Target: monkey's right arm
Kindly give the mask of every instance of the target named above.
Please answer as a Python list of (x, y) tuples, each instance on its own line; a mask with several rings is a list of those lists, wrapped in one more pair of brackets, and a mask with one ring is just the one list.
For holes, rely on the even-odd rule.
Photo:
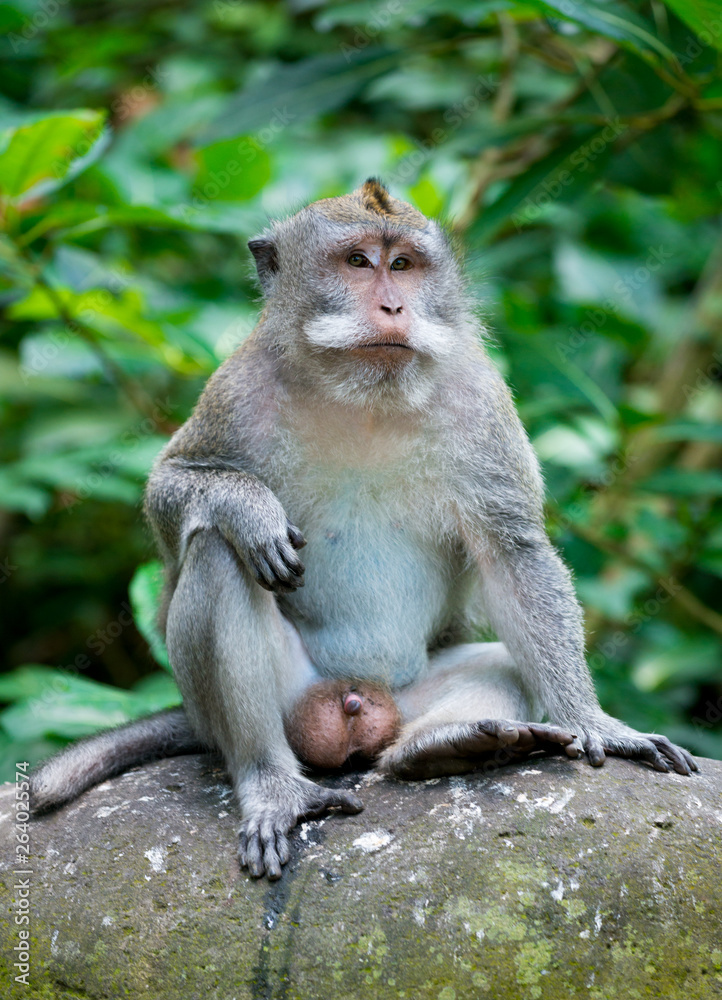
[(290, 592), (303, 585), (304, 566), (295, 552), (306, 544), (301, 533), (289, 520), (274, 493), (253, 475), (219, 462), (168, 457), (159, 461), (149, 479), (144, 507), (166, 558), (180, 568), (184, 560), (188, 544), (195, 533), (213, 528), (218, 530), (263, 588), (280, 593)]

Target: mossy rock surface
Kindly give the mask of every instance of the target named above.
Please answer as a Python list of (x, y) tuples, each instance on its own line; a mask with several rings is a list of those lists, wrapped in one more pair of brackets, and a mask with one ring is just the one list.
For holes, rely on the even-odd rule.
[(321, 1000), (381, 998), (415, 1000), (613, 1000), (658, 997), (668, 1000), (722, 997), (722, 762), (700, 761), (702, 772), (689, 778), (660, 774), (630, 762), (610, 759), (602, 770), (561, 759), (535, 760), (490, 774), (406, 784), (356, 774), (333, 780), (359, 790), (367, 809), (357, 817), (335, 816), (305, 824), (295, 835), (295, 854), (280, 882), (254, 881), (238, 869), (235, 853), (237, 815), (228, 784), (212, 758), (197, 756), (151, 764), (94, 789), (71, 806), (31, 824), (31, 950), (29, 987), (14, 983), (15, 906), (14, 902), (13, 786), (0, 790), (3, 907), (0, 916), (3, 996), (41, 998), (152, 998), (156, 1000)]

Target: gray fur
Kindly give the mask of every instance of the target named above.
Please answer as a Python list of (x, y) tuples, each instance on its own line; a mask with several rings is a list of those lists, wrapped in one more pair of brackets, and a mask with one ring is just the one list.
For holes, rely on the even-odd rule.
[[(543, 522), (543, 487), (537, 462), (505, 385), (483, 348), (454, 255), (442, 230), (384, 192), (374, 181), (349, 197), (318, 203), (273, 226), (252, 244), (267, 301), (254, 335), (212, 376), (193, 414), (164, 449), (149, 480), (145, 506), (167, 568), (167, 641), (191, 728), (203, 744), (221, 750), (243, 812), (239, 854), (253, 875), (277, 877), (289, 853), (286, 835), (298, 820), (333, 805), (351, 813), (362, 807), (353, 794), (322, 789), (304, 777), (284, 737), (283, 716), (306, 685), (319, 677), (356, 677), (386, 683), (396, 694), (405, 721), (401, 736), (380, 761), (382, 771), (415, 778), (467, 770), (496, 752), (496, 764), (536, 749), (558, 749), (602, 763), (606, 752), (646, 759), (658, 769), (690, 773), (693, 758), (661, 737), (640, 734), (601, 712), (584, 657), (582, 621), (569, 573), (546, 537)], [(395, 376), (350, 350), (369, 334), (361, 303), (343, 278), (346, 256), (362, 238), (380, 247), (408, 246), (419, 266), (401, 280), (413, 356)], [(477, 628), (491, 624), (500, 643), (469, 644)]]
[(87, 789), (122, 772), (129, 767), (155, 759), (200, 752), (207, 749), (192, 731), (182, 708), (167, 710), (137, 721), (102, 732), (79, 741), (52, 757), (32, 773), (30, 803), (32, 811), (37, 814), (53, 809), (75, 798)]

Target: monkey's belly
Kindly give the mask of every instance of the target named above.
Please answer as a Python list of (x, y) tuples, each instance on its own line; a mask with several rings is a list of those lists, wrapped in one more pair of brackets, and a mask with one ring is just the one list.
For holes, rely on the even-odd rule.
[(362, 524), (353, 521), (342, 528), (306, 532), (308, 543), (302, 554), (306, 568), (305, 587), (280, 599), (281, 610), (295, 623), (316, 669), (323, 677), (362, 678), (400, 687), (420, 676), (426, 668), (428, 646), (446, 619), (450, 590), (451, 567), (439, 552), (425, 551), (421, 542), (401, 526), (372, 524), (366, 532)]

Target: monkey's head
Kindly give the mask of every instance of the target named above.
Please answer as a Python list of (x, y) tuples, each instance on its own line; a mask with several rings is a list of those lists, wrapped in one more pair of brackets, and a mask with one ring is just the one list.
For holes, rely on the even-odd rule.
[(259, 278), (267, 300), (264, 326), (299, 377), (309, 379), (339, 401), (371, 405), (422, 405), (429, 398), (438, 366), (461, 356), (461, 342), (475, 336), (456, 260), (443, 229), (410, 205), (394, 198), (373, 178), (351, 194), (317, 201), (289, 218), (276, 223), (249, 244), (256, 261)]

